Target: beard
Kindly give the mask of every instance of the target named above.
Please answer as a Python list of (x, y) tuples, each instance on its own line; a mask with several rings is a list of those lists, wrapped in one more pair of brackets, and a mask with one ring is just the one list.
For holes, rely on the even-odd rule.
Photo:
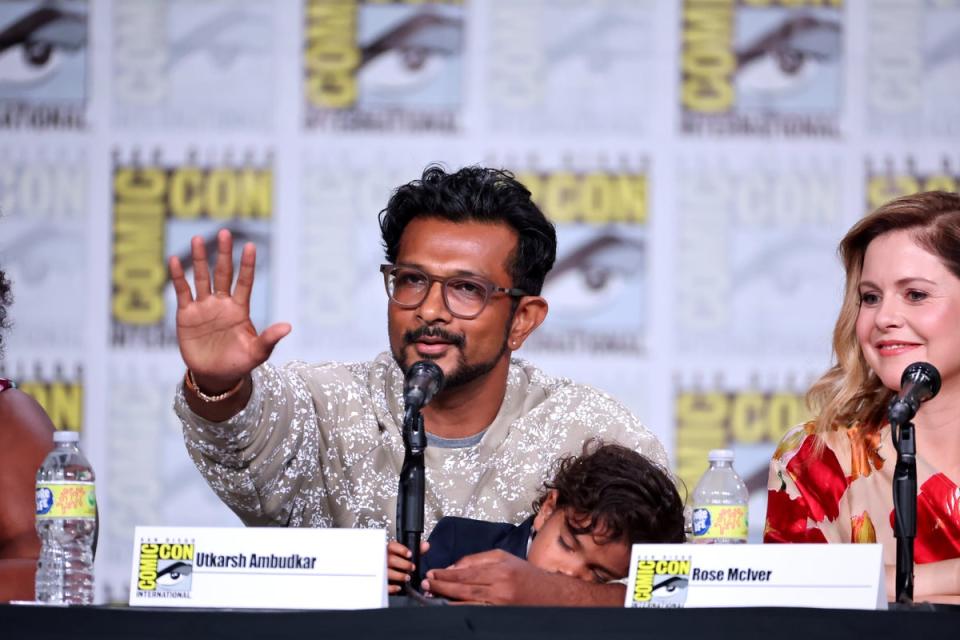
[[(450, 372), (445, 372), (443, 389), (452, 389), (465, 385), (486, 375), (496, 366), (507, 351), (509, 331), (511, 323), (508, 321), (500, 349), (494, 357), (481, 362), (468, 362), (465, 355), (466, 339), (464, 335), (450, 333), (439, 327), (422, 326), (415, 330), (406, 331), (403, 336), (401, 345), (397, 348), (390, 348), (394, 359), (405, 375), (413, 364), (406, 355), (406, 347), (413, 345), (417, 340), (423, 337), (439, 338), (457, 347), (458, 353), (456, 366)], [(423, 356), (419, 359), (430, 360), (437, 359), (430, 356)]]

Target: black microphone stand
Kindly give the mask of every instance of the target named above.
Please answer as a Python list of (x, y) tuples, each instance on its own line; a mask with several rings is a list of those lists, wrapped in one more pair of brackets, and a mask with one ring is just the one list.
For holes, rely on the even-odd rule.
[(403, 437), (405, 453), (399, 479), (397, 506), (397, 540), (409, 549), (412, 555), (410, 559), (414, 566), (410, 582), (406, 583), (405, 590), (420, 593), (420, 544), (424, 526), (424, 509), (425, 487), (424, 453), (427, 444), (422, 415), (415, 405), (406, 407), (403, 424)]
[(908, 420), (899, 425), (891, 422), (892, 438), (898, 455), (892, 480), (894, 513), (894, 534), (896, 538), (896, 602), (908, 604), (913, 603), (914, 579), (914, 542), (916, 535), (917, 490), (915, 431), (913, 423)]

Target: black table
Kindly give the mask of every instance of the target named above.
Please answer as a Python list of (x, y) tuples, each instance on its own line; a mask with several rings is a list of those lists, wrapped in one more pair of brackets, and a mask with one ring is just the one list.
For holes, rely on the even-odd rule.
[(960, 607), (944, 606), (892, 610), (884, 612), (782, 608), (652, 610), (449, 606), (441, 607), (413, 607), (357, 611), (317, 611), (157, 609), (118, 607), (78, 607), (74, 608), (0, 605), (0, 637), (5, 639), (64, 640), (137, 638), (163, 640), (266, 638), (363, 640), (369, 638), (409, 639), (512, 638), (519, 640), (554, 640), (558, 638), (638, 639), (642, 638), (708, 640), (762, 638), (768, 640), (872, 640), (880, 638), (947, 640), (960, 636)]

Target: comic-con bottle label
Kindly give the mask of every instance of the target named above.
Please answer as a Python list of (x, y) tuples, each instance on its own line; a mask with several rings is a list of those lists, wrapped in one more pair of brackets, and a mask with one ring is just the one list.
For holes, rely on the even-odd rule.
[(78, 519), (94, 519), (96, 515), (96, 500), (93, 482), (70, 481), (48, 482), (38, 483), (36, 487), (36, 519), (57, 519), (61, 518)]
[(693, 511), (693, 532), (695, 541), (723, 541), (727, 540), (746, 541), (748, 534), (748, 509), (746, 505), (712, 505), (695, 507)]

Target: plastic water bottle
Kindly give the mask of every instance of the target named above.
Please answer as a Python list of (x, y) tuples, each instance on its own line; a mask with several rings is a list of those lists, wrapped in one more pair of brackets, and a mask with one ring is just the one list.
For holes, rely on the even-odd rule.
[(97, 523), (97, 515), (93, 468), (78, 447), (79, 433), (71, 431), (56, 431), (54, 435), (55, 447), (46, 457), (36, 475), (36, 527), (42, 545), (36, 574), (35, 593), (37, 602), (53, 604), (93, 604), (93, 546)]
[(734, 452), (728, 449), (710, 450), (708, 455), (709, 467), (697, 484), (692, 497), (693, 507), (692, 522), (693, 536), (691, 541), (695, 543), (746, 543), (748, 534), (748, 502), (749, 496), (746, 486), (733, 468)]

